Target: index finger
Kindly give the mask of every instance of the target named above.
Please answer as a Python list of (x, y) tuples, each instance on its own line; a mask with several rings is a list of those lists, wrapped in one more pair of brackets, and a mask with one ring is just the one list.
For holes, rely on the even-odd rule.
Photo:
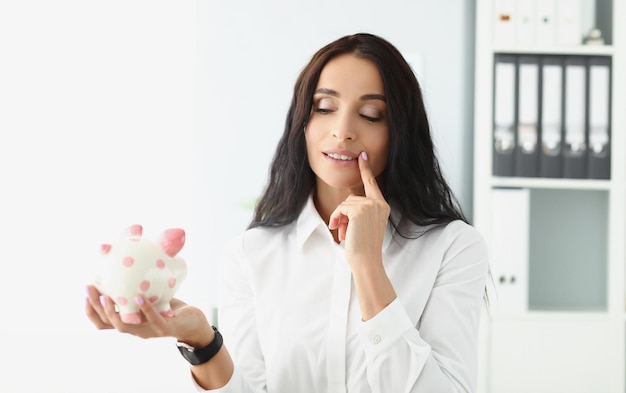
[(384, 198), (373, 173), (371, 170), (366, 151), (362, 151), (358, 158), (358, 162), (362, 181), (364, 186), (365, 196), (374, 199), (384, 199)]

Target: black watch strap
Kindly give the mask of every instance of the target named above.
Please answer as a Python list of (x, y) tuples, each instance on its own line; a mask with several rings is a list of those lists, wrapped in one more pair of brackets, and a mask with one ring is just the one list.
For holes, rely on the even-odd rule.
[(202, 348), (193, 348), (186, 344), (178, 342), (177, 346), (182, 356), (192, 365), (199, 365), (207, 362), (217, 354), (223, 345), (223, 340), (222, 336), (215, 326), (212, 327), (215, 333), (214, 339), (206, 346)]

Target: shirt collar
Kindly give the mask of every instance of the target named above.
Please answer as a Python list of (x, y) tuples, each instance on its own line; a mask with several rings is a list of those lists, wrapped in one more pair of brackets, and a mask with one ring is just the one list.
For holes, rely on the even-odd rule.
[[(297, 243), (300, 249), (302, 248), (306, 242), (316, 230), (322, 230), (330, 235), (327, 225), (322, 219), (315, 207), (312, 194), (310, 195), (304, 207), (297, 220)], [(393, 227), (387, 222), (382, 248), (383, 253), (387, 250), (393, 238), (395, 231)], [(392, 210), (391, 214), (394, 222), (398, 223), (399, 213), (393, 209)]]

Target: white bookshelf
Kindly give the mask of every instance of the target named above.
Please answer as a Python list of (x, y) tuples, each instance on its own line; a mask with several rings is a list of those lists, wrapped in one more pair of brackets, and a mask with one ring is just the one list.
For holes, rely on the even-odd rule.
[(614, 50), (612, 45), (608, 45), (586, 46), (582, 45), (578, 46), (558, 46), (540, 47), (520, 46), (512, 47), (496, 46), (494, 45), (492, 49), (494, 53), (515, 53), (550, 54), (554, 54), (565, 55), (569, 54), (584, 55), (614, 55)]
[[(626, 0), (594, 0), (599, 4), (612, 6), (612, 24), (607, 44), (602, 46), (504, 46), (494, 44), (494, 8), (496, 0), (476, 0), (474, 130), (474, 224), (490, 243), (491, 235), (491, 195), (494, 188), (528, 188), (531, 194), (529, 244), (528, 310), (508, 310), (497, 305), (497, 294), (490, 295), (495, 305), (486, 316), (483, 325), (479, 391), (486, 393), (547, 392), (587, 393), (591, 392), (626, 393), (626, 26), (622, 20), (626, 12)], [(611, 176), (609, 180), (526, 177), (501, 177), (493, 175), (493, 119), (494, 57), (495, 53), (504, 54), (611, 56), (612, 60), (611, 101)], [(569, 214), (568, 204), (579, 208), (574, 215)]]

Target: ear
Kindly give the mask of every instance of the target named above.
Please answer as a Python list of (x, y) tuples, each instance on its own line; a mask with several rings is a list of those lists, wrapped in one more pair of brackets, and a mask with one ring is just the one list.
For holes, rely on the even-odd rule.
[(163, 232), (159, 241), (159, 244), (164, 251), (168, 256), (173, 257), (183, 248), (185, 241), (185, 230), (178, 228), (170, 228)]
[(127, 228), (126, 233), (127, 235), (132, 237), (135, 236), (141, 237), (143, 229), (141, 225), (137, 224), (133, 224)]

